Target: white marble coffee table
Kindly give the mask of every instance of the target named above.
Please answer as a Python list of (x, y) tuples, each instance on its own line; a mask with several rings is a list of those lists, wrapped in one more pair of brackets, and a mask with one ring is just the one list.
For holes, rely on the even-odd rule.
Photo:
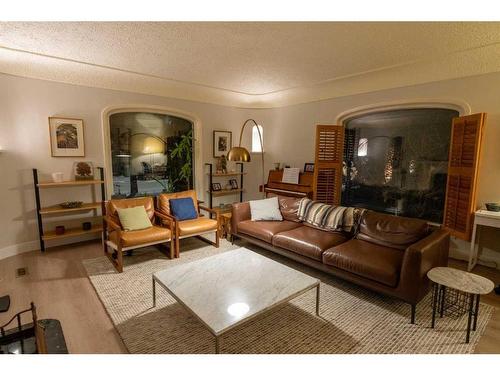
[(156, 282), (167, 291), (182, 305), (204, 324), (215, 337), (216, 353), (219, 353), (219, 339), (222, 334), (249, 320), (310, 290), (316, 288), (316, 315), (319, 315), (319, 306), (320, 284), (319, 280), (244, 248), (234, 250), (153, 273), (153, 305), (156, 306), (156, 292), (155, 288)]

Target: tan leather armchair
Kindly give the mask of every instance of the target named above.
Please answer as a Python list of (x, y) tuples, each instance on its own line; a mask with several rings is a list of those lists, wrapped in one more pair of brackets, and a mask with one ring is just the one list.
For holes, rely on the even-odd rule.
[[(118, 199), (108, 201), (106, 205), (106, 215), (104, 218), (103, 245), (104, 251), (119, 273), (123, 271), (123, 252), (147, 246), (170, 243), (168, 256), (172, 259), (175, 253), (173, 234), (174, 223), (170, 218), (155, 211), (153, 197), (140, 197), (142, 198)], [(129, 208), (139, 206), (144, 206), (153, 226), (150, 228), (132, 231), (123, 231), (118, 214), (116, 209), (123, 208)], [(110, 247), (113, 251), (109, 251)]]
[[(174, 222), (174, 232), (176, 257), (179, 257), (180, 251), (180, 239), (196, 236), (200, 239), (213, 245), (218, 248), (219, 246), (219, 214), (214, 210), (200, 205), (197, 199), (197, 193), (193, 190), (189, 190), (187, 191), (172, 193), (166, 193), (160, 194), (157, 198), (157, 211)], [(195, 207), (198, 214), (198, 218), (194, 219), (179, 221), (171, 214), (170, 207), (170, 199), (183, 198), (187, 197), (192, 198)], [(201, 236), (203, 234), (207, 234), (209, 233), (214, 233), (215, 237), (215, 241), (213, 242)], [(210, 215), (211, 214), (215, 216), (215, 220), (200, 214), (201, 210), (205, 211)]]

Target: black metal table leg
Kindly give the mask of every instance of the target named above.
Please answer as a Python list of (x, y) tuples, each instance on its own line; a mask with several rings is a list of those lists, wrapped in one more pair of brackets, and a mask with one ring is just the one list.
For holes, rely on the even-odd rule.
[(433, 289), (434, 288), (433, 298), (433, 302), (432, 321), (431, 328), (434, 328), (435, 326), (435, 321), (437, 308), (438, 300), (438, 295), (439, 287), (437, 283), (434, 283)]
[(441, 286), (440, 304), (440, 317), (443, 318), (444, 314), (445, 305), (445, 301), (446, 287), (445, 286)]
[(479, 311), (480, 294), (476, 295), (476, 303), (475, 307), (474, 316), (473, 326), (472, 330), (475, 331), (477, 327), (477, 322)]
[(470, 332), (471, 328), (472, 318), (474, 307), (474, 299), (475, 295), (474, 294), (470, 294), (469, 301), (469, 307), (468, 305), (469, 310), (467, 328), (466, 339), (466, 343), (469, 343), (470, 339)]

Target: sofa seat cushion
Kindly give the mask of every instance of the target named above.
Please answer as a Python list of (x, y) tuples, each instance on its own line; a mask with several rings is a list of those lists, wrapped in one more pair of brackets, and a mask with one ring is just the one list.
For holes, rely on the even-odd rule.
[(322, 259), (322, 253), (327, 249), (347, 241), (348, 237), (343, 232), (330, 232), (324, 231), (308, 226), (303, 225), (297, 228), (284, 232), (282, 232), (274, 236), (272, 243), (275, 246), (280, 247), (310, 258), (321, 261)]
[(401, 217), (367, 210), (363, 214), (360, 221), (359, 230), (356, 238), (376, 244), (402, 250), (423, 238), (429, 234), (429, 227), (426, 221), (418, 219)]
[(398, 281), (404, 254), (404, 251), (379, 245), (366, 241), (353, 239), (344, 243), (327, 250), (323, 254), (323, 263), (358, 275), (381, 283), (396, 288)]
[[(135, 246), (146, 245), (150, 243), (156, 243), (162, 241), (170, 241), (171, 237), (171, 231), (167, 228), (156, 226), (152, 226), (152, 227), (145, 229), (130, 231), (121, 231), (122, 239), (122, 243), (123, 247), (130, 247)], [(118, 232), (114, 231), (109, 234), (109, 240), (118, 245), (118, 240), (117, 233)]]
[(296, 228), (302, 225), (299, 223), (288, 221), (257, 221), (245, 220), (238, 223), (238, 232), (240, 232), (252, 236), (272, 244), (272, 238), (278, 233), (287, 231)]
[(197, 217), (199, 218), (188, 220), (178, 221), (177, 224), (179, 227), (179, 231), (180, 237), (189, 236), (198, 234), (217, 230), (217, 221), (213, 219), (210, 219), (206, 217)]

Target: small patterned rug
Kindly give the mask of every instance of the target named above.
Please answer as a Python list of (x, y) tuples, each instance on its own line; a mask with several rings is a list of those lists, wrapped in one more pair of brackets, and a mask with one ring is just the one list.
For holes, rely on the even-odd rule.
[[(494, 310), (492, 306), (481, 303), (477, 331), (473, 332), (469, 344), (465, 343), (467, 314), (455, 319), (448, 317), (437, 319), (436, 329), (430, 329), (431, 316), (430, 294), (419, 303), (417, 310), (417, 324), (410, 325), (410, 308), (408, 304), (370, 291), (249, 244), (240, 243), (248, 248), (321, 280), (320, 312), (322, 319), (315, 316), (315, 290), (311, 291), (228, 332), (220, 338), (220, 353), (420, 353), (472, 353)], [(181, 258), (170, 260), (155, 248), (138, 249), (132, 257), (125, 257), (125, 266), (122, 274), (117, 273), (107, 258), (101, 257), (83, 261), (89, 278), (130, 353), (215, 353), (215, 340), (203, 325), (161, 288), (157, 286), (157, 307), (152, 309), (152, 273), (176, 265), (238, 248), (224, 240), (219, 249), (209, 246), (196, 238), (182, 240)]]

